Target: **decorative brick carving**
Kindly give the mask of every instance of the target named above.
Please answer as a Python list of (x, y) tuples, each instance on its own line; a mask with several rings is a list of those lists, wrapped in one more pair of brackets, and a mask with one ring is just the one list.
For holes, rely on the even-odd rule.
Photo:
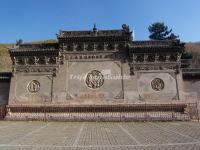
[(90, 88), (95, 89), (100, 88), (104, 83), (104, 77), (102, 73), (100, 71), (96, 70), (93, 70), (87, 74), (85, 81), (86, 85)]
[(30, 93), (37, 93), (40, 89), (40, 84), (37, 80), (33, 80), (28, 84), (27, 88)]
[(160, 91), (164, 89), (164, 81), (163, 80), (159, 78), (156, 78), (151, 81), (151, 85), (152, 89), (156, 91)]

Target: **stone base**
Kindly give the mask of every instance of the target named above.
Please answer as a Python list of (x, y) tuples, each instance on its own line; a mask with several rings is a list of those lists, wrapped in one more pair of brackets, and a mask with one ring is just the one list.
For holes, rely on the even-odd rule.
[(45, 121), (189, 121), (190, 119), (189, 114), (169, 112), (132, 112), (128, 113), (116, 112), (108, 112), (106, 113), (45, 113), (12, 113), (12, 115), (7, 115), (5, 119), (7, 120), (30, 121), (36, 120)]
[(173, 120), (190, 120), (190, 116), (188, 112), (186, 112), (187, 108), (187, 104), (130, 104), (128, 105), (84, 105), (80, 106), (76, 105), (70, 106), (59, 105), (55, 106), (51, 105), (39, 106), (28, 106), (18, 105), (12, 106), (14, 105), (7, 106), (7, 114), (5, 118), (7, 120), (35, 120), (58, 121), (151, 121), (160, 120), (164, 121)]

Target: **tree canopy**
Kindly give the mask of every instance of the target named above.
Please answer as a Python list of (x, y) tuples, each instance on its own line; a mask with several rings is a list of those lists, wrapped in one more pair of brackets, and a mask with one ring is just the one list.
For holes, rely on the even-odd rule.
[(173, 33), (172, 34), (172, 29), (168, 29), (168, 25), (167, 27), (163, 22), (156, 22), (152, 24), (151, 24), (148, 29), (150, 33), (149, 38), (153, 40), (171, 40), (178, 39), (179, 36), (178, 36)]

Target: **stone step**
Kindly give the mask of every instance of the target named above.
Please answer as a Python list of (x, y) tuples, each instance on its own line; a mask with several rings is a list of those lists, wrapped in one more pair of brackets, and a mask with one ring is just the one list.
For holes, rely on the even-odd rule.
[(7, 114), (5, 118), (7, 120), (40, 120), (59, 121), (168, 121), (173, 120), (182, 121), (186, 121), (190, 120), (190, 118), (189, 114), (182, 113), (176, 112), (125, 112), (127, 113), (121, 112), (110, 112), (99, 113), (91, 112), (89, 113), (15, 113)]

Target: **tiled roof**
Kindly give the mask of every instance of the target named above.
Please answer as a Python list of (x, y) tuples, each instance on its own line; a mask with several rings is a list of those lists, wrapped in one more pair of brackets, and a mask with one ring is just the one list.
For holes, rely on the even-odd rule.
[(178, 40), (150, 40), (148, 41), (132, 41), (129, 45), (129, 49), (133, 52), (145, 53), (146, 52), (158, 52), (156, 51), (163, 52), (171, 52), (180, 51), (180, 53), (183, 49), (184, 43), (182, 43)]
[(38, 53), (48, 53), (48, 52), (52, 53), (56, 52), (56, 54), (59, 50), (58, 47), (58, 43), (44, 43), (40, 44), (24, 43), (26, 44), (21, 44), (18, 46), (12, 49), (9, 50), (10, 54), (15, 53), (22, 53), (20, 52), (24, 53), (22, 52), (26, 53), (29, 52), (27, 53), (32, 53), (32, 52), (37, 54)]
[(10, 80), (10, 79), (12, 75), (12, 73), (10, 72), (0, 72), (0, 80)]

